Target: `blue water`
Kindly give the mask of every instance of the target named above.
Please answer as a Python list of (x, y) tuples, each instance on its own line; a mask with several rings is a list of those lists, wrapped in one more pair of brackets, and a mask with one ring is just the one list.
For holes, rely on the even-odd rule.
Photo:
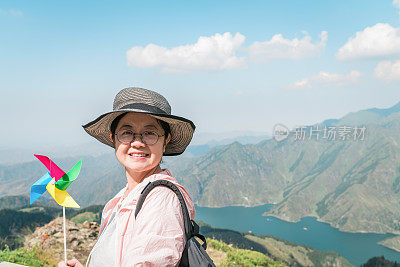
[[(400, 253), (376, 243), (394, 235), (390, 234), (350, 233), (340, 231), (326, 223), (319, 222), (313, 217), (307, 217), (296, 223), (287, 222), (273, 217), (261, 216), (273, 205), (264, 205), (255, 207), (242, 207), (238, 206), (232, 207), (214, 208), (196, 207), (196, 220), (201, 220), (216, 228), (222, 228), (245, 232), (251, 231), (256, 234), (266, 234), (276, 236), (289, 241), (310, 246), (319, 250), (326, 251), (335, 251), (346, 258), (350, 263), (358, 265), (364, 263), (372, 257), (384, 255), (386, 259), (394, 261), (400, 262)], [(303, 230), (304, 226), (309, 230)]]

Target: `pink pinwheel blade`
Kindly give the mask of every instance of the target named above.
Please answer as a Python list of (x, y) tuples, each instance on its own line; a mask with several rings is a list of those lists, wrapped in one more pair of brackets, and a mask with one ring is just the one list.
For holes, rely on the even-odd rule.
[(51, 177), (52, 177), (57, 181), (63, 176), (65, 175), (65, 172), (57, 166), (54, 162), (50, 160), (47, 156), (39, 155), (34, 154), (34, 156), (40, 160), (46, 167), (50, 172)]

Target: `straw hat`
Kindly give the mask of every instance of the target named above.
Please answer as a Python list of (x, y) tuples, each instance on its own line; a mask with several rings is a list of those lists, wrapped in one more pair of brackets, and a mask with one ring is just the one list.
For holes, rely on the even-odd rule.
[(113, 148), (114, 148), (114, 144), (110, 139), (111, 129), (110, 129), (112, 121), (122, 113), (130, 112), (145, 113), (157, 119), (164, 121), (169, 124), (171, 131), (171, 140), (167, 145), (164, 154), (166, 156), (171, 156), (178, 155), (184, 152), (191, 140), (195, 129), (195, 125), (191, 120), (171, 114), (171, 108), (167, 100), (161, 95), (153, 91), (136, 87), (130, 87), (120, 91), (115, 97), (113, 105), (113, 111), (103, 114), (96, 119), (82, 126), (87, 133), (103, 143)]

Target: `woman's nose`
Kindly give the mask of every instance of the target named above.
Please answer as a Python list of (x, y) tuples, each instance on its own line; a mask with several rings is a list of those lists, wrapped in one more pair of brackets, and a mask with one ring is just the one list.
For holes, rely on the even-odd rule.
[(146, 146), (146, 144), (141, 140), (141, 136), (139, 134), (135, 134), (133, 139), (130, 144), (132, 145), (130, 146), (136, 146), (134, 147), (141, 146)]

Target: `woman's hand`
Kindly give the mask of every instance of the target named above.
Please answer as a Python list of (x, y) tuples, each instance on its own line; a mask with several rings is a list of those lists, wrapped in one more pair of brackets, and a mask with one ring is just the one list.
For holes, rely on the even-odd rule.
[(73, 260), (68, 260), (66, 265), (64, 261), (62, 261), (58, 263), (58, 267), (66, 267), (70, 266), (77, 267), (83, 267), (83, 265), (76, 259), (71, 259)]

